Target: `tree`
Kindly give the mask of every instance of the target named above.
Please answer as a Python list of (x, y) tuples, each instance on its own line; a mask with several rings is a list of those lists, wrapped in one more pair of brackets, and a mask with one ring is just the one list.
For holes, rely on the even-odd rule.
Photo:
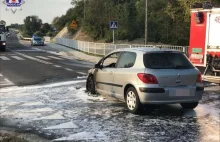
[(40, 19), (36, 16), (29, 16), (25, 18), (24, 21), (24, 31), (27, 35), (32, 36), (35, 32), (40, 30), (42, 24), (42, 20)]
[[(84, 31), (96, 40), (101, 39), (105, 39), (106, 42), (112, 42), (112, 32), (109, 28), (109, 22), (112, 20), (119, 21), (118, 30), (115, 31), (115, 36), (116, 40), (132, 40), (138, 38), (144, 37), (145, 29), (145, 4), (146, 0), (72, 0), (73, 7), (68, 10), (66, 14), (60, 17), (54, 17), (53, 23), (59, 32), (65, 25), (69, 25), (74, 19), (77, 23), (83, 31)], [(190, 19), (190, 5), (196, 2), (202, 2), (205, 0), (148, 0), (148, 36), (149, 42), (160, 42), (168, 44), (179, 45), (189, 45)], [(220, 4), (220, 0), (212, 0), (212, 2), (215, 6)], [(85, 19), (84, 16), (84, 7), (86, 7), (85, 14)], [(77, 32), (69, 29), (69, 31), (74, 31), (71, 33)]]
[(54, 17), (52, 21), (52, 25), (55, 26), (60, 17)]
[(49, 32), (49, 30), (50, 32), (52, 28), (51, 27), (48, 23), (44, 23), (41, 29), (41, 32), (45, 34)]
[(34, 32), (34, 35), (41, 37), (45, 35), (39, 31), (35, 31), (37, 32)]

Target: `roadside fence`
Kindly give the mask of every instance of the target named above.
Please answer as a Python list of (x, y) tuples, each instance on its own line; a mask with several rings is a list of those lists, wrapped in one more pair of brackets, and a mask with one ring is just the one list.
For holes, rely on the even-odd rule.
[(127, 44), (118, 44), (100, 43), (88, 42), (75, 40), (64, 38), (56, 38), (56, 44), (64, 45), (64, 46), (77, 50), (92, 54), (99, 55), (106, 55), (116, 49), (127, 48), (128, 48), (147, 47), (153, 47), (166, 48), (174, 50), (182, 51), (183, 52), (187, 55), (188, 55), (188, 47), (186, 46), (178, 46), (160, 45), (147, 45), (131, 44), (133, 45)]

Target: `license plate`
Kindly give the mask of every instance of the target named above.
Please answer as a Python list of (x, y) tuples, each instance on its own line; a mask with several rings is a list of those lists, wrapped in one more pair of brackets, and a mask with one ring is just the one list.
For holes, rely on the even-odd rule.
[(190, 96), (190, 90), (188, 89), (176, 89), (175, 93), (177, 97), (178, 96)]
[(189, 58), (196, 59), (203, 59), (203, 55), (201, 54), (191, 54), (191, 57)]
[(169, 96), (175, 97), (176, 95), (177, 97), (180, 96), (178, 97), (183, 96), (190, 96), (190, 89), (173, 89), (169, 91)]

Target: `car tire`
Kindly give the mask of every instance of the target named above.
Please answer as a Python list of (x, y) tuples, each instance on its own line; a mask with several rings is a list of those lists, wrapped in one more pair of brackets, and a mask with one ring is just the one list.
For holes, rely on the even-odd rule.
[(90, 75), (87, 79), (86, 85), (86, 89), (88, 93), (89, 92), (92, 94), (96, 94), (95, 87), (95, 83), (93, 78), (94, 77)]
[(3, 53), (4, 52), (6, 51), (6, 47), (5, 47), (1, 49), (0, 49)]
[(136, 114), (140, 113), (143, 107), (143, 106), (140, 102), (138, 94), (135, 88), (133, 87), (131, 87), (127, 89), (126, 94), (126, 99), (125, 97), (126, 102), (126, 106), (129, 112), (135, 114)]
[(192, 103), (180, 103), (180, 105), (181, 105), (183, 109), (193, 109), (197, 107), (199, 103), (198, 102), (194, 102)]

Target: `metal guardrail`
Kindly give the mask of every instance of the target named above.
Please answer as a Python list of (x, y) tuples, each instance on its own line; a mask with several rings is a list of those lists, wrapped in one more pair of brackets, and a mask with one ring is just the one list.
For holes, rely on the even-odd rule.
[(166, 48), (181, 51), (188, 55), (188, 47), (186, 46), (177, 46), (159, 45), (143, 45), (135, 44), (131, 45), (127, 44), (118, 44), (100, 43), (88, 42), (75, 40), (64, 38), (56, 38), (56, 43), (62, 45), (66, 46), (73, 49), (97, 55), (105, 55), (111, 52), (116, 49), (125, 48), (147, 47), (151, 47), (153, 46), (155, 47)]

